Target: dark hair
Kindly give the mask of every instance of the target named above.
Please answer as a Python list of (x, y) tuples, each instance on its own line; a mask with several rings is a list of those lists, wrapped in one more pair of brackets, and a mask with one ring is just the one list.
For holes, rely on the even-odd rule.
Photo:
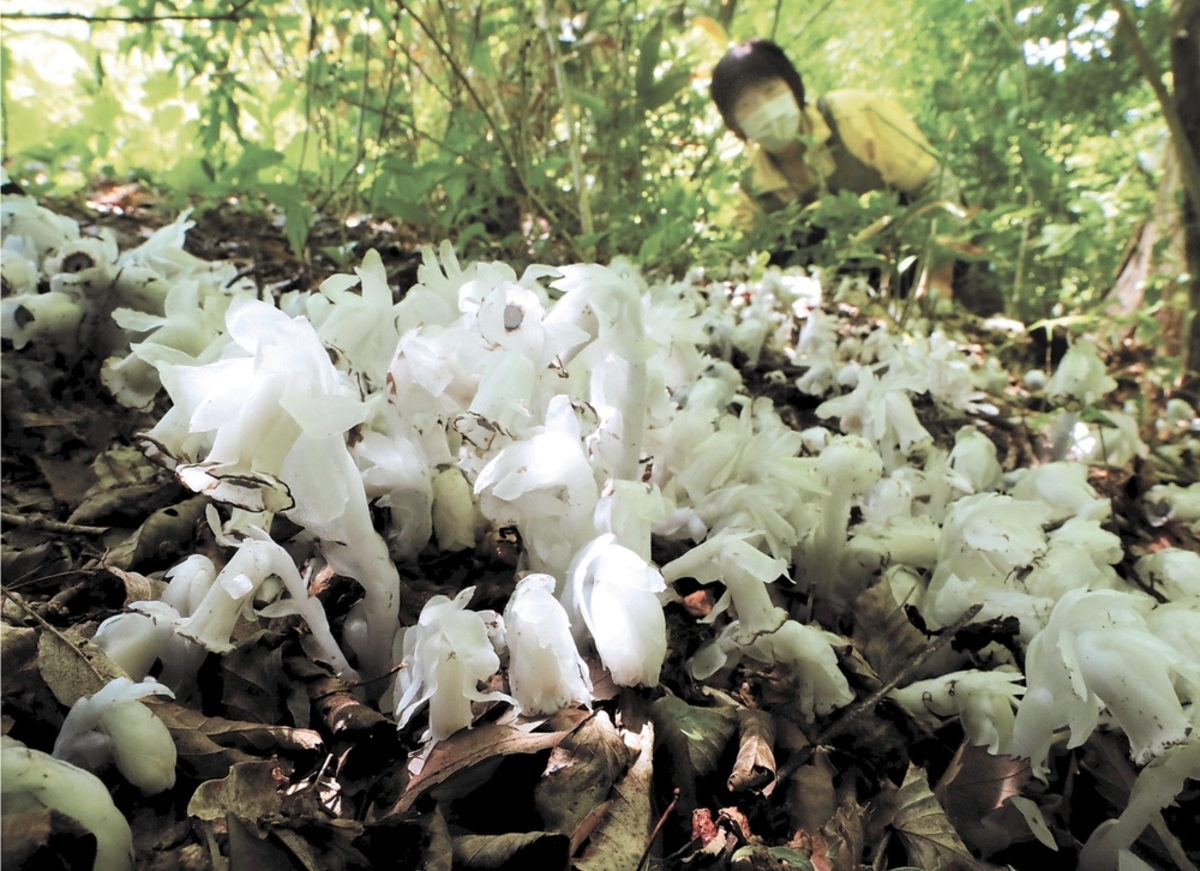
[(727, 126), (740, 138), (745, 139), (744, 134), (734, 117), (734, 109), (740, 97), (749, 87), (771, 79), (781, 79), (789, 85), (801, 110), (805, 105), (805, 91), (800, 75), (779, 46), (769, 40), (753, 39), (728, 51), (713, 70), (711, 86), (712, 97)]

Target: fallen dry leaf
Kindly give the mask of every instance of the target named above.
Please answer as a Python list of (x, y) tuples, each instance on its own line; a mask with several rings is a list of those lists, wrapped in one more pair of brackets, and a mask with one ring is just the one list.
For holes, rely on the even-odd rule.
[(730, 791), (736, 793), (750, 789), (761, 790), (773, 783), (776, 774), (774, 753), (775, 731), (774, 718), (766, 712), (739, 707), (737, 714), (739, 749), (728, 783)]
[(282, 799), (278, 791), (287, 781), (277, 761), (253, 761), (234, 764), (224, 778), (208, 780), (198, 786), (187, 806), (187, 814), (206, 821), (221, 820), (231, 813), (255, 825), (261, 820), (279, 814), (282, 808)]
[(452, 844), (455, 866), (466, 868), (479, 868), (522, 867), (550, 871), (566, 871), (570, 866), (569, 839), (565, 834), (548, 832), (517, 832), (497, 835), (483, 835), (475, 834), (453, 837)]
[(137, 448), (129, 445), (113, 444), (94, 459), (84, 479), (93, 482), (69, 518), (70, 523), (88, 524), (114, 517), (139, 518), (154, 510), (169, 504), (178, 494), (181, 488), (171, 480)]
[(149, 516), (137, 530), (112, 545), (104, 560), (105, 565), (127, 570), (150, 563), (169, 563), (184, 552), (194, 539), (196, 527), (204, 516), (208, 500), (202, 496), (194, 496), (173, 505), (159, 509)]
[(200, 779), (224, 777), (235, 763), (257, 761), (245, 749), (263, 753), (286, 752), (315, 753), (324, 747), (320, 734), (311, 730), (234, 721), (219, 717), (211, 717), (173, 702), (151, 700), (146, 703), (167, 726), (176, 744), (180, 768), (190, 776)]
[(855, 622), (854, 639), (860, 646), (864, 657), (885, 684), (906, 665), (922, 652), (928, 643), (927, 637), (910, 622), (902, 607), (896, 603), (890, 584), (886, 580), (875, 584), (858, 596), (854, 606)]
[(931, 790), (924, 770), (911, 765), (898, 794), (896, 809), (892, 824), (908, 851), (910, 864), (923, 868), (943, 868), (958, 871), (982, 871), (991, 867), (975, 858), (963, 842)]
[(221, 657), (221, 667), (223, 672), (222, 701), (231, 715), (245, 721), (276, 725), (283, 716), (290, 682), (283, 666), (282, 646), (285, 639), (280, 634), (266, 630), (261, 630), (240, 641), (235, 649)]
[(625, 741), (636, 757), (626, 774), (614, 787), (609, 812), (593, 834), (583, 854), (575, 863), (577, 871), (631, 871), (636, 868), (647, 846), (654, 823), (652, 809), (654, 724), (647, 722), (639, 733), (626, 732)]
[(523, 731), (514, 727), (495, 724), (485, 724), (474, 729), (462, 730), (434, 746), (416, 773), (412, 775), (403, 793), (394, 805), (383, 817), (406, 813), (418, 799), (429, 790), (444, 783), (453, 776), (476, 765), (492, 762), (506, 755), (536, 753), (556, 746), (569, 734), (570, 730), (543, 733)]
[(941, 804), (947, 810), (947, 816), (966, 844), (979, 850), (986, 857), (1014, 843), (1032, 839), (1032, 833), (1022, 823), (1019, 811), (1005, 800), (1020, 795), (1032, 777), (1029, 761), (1002, 755), (992, 756), (985, 748), (963, 743), (933, 792)]
[(629, 766), (631, 754), (606, 712), (597, 711), (574, 730), (552, 751), (544, 773), (534, 792), (535, 805), (547, 830), (572, 834), (587, 816), (608, 799), (614, 783), (623, 775)]
[(93, 695), (113, 679), (128, 676), (105, 655), (101, 649), (74, 629), (58, 632), (43, 627), (38, 640), (38, 665), (42, 676), (59, 703), (69, 708), (79, 698)]
[(696, 807), (696, 779), (716, 771), (725, 748), (737, 727), (737, 714), (733, 707), (720, 707), (704, 708), (692, 705), (675, 696), (664, 696), (649, 706), (658, 741), (667, 751), (673, 767), (673, 780), (680, 789), (679, 805), (683, 813), (688, 814)]
[(2, 818), (0, 833), (0, 865), (7, 869), (54, 869), (92, 868), (96, 853), (96, 841), (94, 835), (73, 818), (52, 809), (43, 809), (21, 813), (6, 813)]
[(817, 833), (831, 821), (838, 807), (838, 801), (834, 784), (837, 771), (829, 759), (828, 751), (819, 746), (813, 753), (809, 763), (798, 768), (789, 778), (787, 790), (787, 809), (794, 833), (804, 832)]

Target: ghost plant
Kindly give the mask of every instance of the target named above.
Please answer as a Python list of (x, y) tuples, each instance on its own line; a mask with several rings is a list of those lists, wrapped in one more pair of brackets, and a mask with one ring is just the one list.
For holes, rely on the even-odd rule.
[(365, 419), (366, 409), (346, 377), (336, 371), (312, 326), (306, 320), (290, 318), (268, 303), (240, 298), (230, 305), (225, 321), (231, 342), (220, 359), (204, 365), (156, 364), (175, 406), (142, 439), (150, 455), (174, 471), (181, 482), (190, 489), (250, 511), (282, 512), (320, 538), (325, 557), (336, 570), (362, 583), (366, 596), (356, 618), (366, 631), (358, 633), (360, 664), (369, 672), (381, 674), (388, 670), (398, 607), (398, 576), (383, 541), (371, 524), (362, 477), (346, 445), (345, 433)]
[(984, 602), (980, 620), (1009, 614), (1023, 618), (1022, 630), (1026, 639), (1031, 638), (1044, 619), (1053, 600), (1033, 600), (1018, 579), (1017, 570), (1031, 565), (1049, 546), (1042, 526), (1051, 515), (1051, 509), (1037, 502), (1020, 502), (1007, 495), (986, 492), (964, 497), (951, 505), (941, 532), (937, 561), (921, 611), (931, 627), (937, 628), (951, 623), (976, 602)]
[(205, 358), (219, 352), (225, 311), (230, 299), (222, 295), (203, 299), (199, 282), (191, 279), (181, 279), (172, 283), (163, 303), (163, 314), (154, 314), (130, 308), (118, 308), (113, 314), (114, 322), (128, 333), (142, 337), (125, 357), (114, 356), (106, 360), (101, 372), (101, 380), (121, 404), (145, 410), (151, 406), (162, 385), (155, 363), (160, 361), (181, 364), (208, 362)]
[(804, 436), (784, 424), (768, 398), (744, 402), (737, 417), (726, 413), (712, 431), (690, 451), (689, 462), (677, 472), (678, 482), (712, 534), (727, 529), (758, 529), (764, 531), (767, 548), (774, 557), (789, 557), (816, 520), (805, 499), (828, 495), (818, 476), (819, 461), (801, 456)]
[(337, 674), (350, 678), (356, 677), (331, 634), (323, 607), (318, 600), (308, 595), (307, 587), (290, 555), (260, 529), (255, 537), (244, 540), (189, 616), (178, 622), (178, 633), (213, 652), (226, 653), (235, 648), (231, 638), (239, 617), (252, 614), (253, 599), (268, 579), (277, 578), (286, 590), (288, 597), (264, 607), (259, 614), (272, 617), (294, 614), (303, 617), (310, 629), (309, 643), (316, 657), (330, 664)]
[(739, 617), (728, 625), (717, 638), (697, 652), (690, 665), (694, 677), (703, 680), (719, 670), (734, 665), (743, 656), (784, 668), (797, 689), (797, 706), (804, 717), (825, 714), (852, 701), (854, 695), (839, 668), (833, 646), (842, 643), (840, 636), (788, 619), (787, 610), (774, 604), (765, 585), (783, 575), (785, 561), (768, 557), (750, 543), (747, 534), (722, 533), (664, 567), (664, 577), (672, 581), (689, 576), (703, 583), (719, 579), (726, 587), (726, 592), (713, 609), (713, 618), (731, 604)]
[(580, 423), (569, 397), (564, 395), (551, 400), (544, 425), (536, 428), (530, 437), (513, 443), (497, 452), (478, 474), (474, 486), (483, 515), (499, 526), (516, 525), (526, 546), (530, 568), (562, 577), (574, 555), (594, 534), (593, 516), (599, 497), (593, 470), (584, 447)]
[(4, 773), (0, 786), (5, 814), (27, 813), (49, 809), (57, 811), (76, 821), (96, 838), (93, 871), (131, 871), (134, 855), (131, 830), (127, 821), (118, 809), (103, 781), (85, 769), (29, 747), (6, 734), (0, 738), (0, 766)]
[(1011, 740), (1015, 718), (1015, 709), (1024, 689), (1016, 683), (1022, 680), (1022, 675), (1014, 671), (993, 671), (967, 670), (953, 672), (931, 679), (918, 681), (890, 693), (890, 697), (898, 703), (911, 715), (930, 729), (938, 729), (947, 718), (960, 717), (968, 741), (973, 745), (986, 745), (990, 754), (1004, 752)]
[(1149, 508), (1148, 515), (1152, 524), (1159, 525), (1169, 520), (1175, 520), (1186, 523), (1195, 523), (1200, 520), (1200, 481), (1185, 488), (1175, 484), (1161, 484), (1150, 488), (1146, 497)]
[(862, 367), (858, 372), (857, 386), (851, 393), (827, 400), (816, 409), (820, 418), (837, 417), (844, 432), (863, 438), (872, 445), (881, 458), (885, 469), (890, 470), (904, 464), (910, 451), (928, 446), (933, 439), (918, 420), (912, 405), (911, 395), (927, 391), (927, 380), (923, 373), (895, 371), (878, 378), (870, 368)]
[(1117, 383), (1107, 372), (1094, 341), (1086, 338), (1078, 338), (1072, 341), (1054, 374), (1046, 386), (1047, 396), (1053, 401), (1061, 403), (1091, 404), (1116, 389)]
[(124, 677), (112, 680), (92, 696), (79, 698), (71, 707), (54, 745), (53, 756), (95, 770), (112, 758), (123, 776), (146, 795), (156, 794), (172, 787), (175, 783), (176, 747), (167, 727), (140, 699), (153, 695), (173, 696), (169, 689), (154, 681), (135, 683)]
[(1129, 850), (1145, 829), (1161, 819), (1160, 812), (1169, 806), (1184, 789), (1187, 779), (1200, 780), (1200, 737), (1193, 733), (1188, 740), (1167, 749), (1162, 755), (1151, 760), (1139, 774), (1130, 791), (1128, 803), (1117, 819), (1104, 820), (1093, 831), (1079, 853), (1078, 871), (1114, 871), (1131, 866), (1126, 857), (1137, 858)]
[(473, 721), (471, 701), (516, 701), (498, 691), (486, 692), (479, 689), (479, 684), (488, 681), (500, 668), (500, 660), (489, 639), (487, 626), (481, 613), (465, 609), (476, 589), (468, 586), (453, 599), (440, 595), (434, 596), (424, 606), (416, 625), (405, 630), (402, 659), (395, 690), (398, 725), (403, 728), (425, 704), (429, 704), (429, 726), (426, 734), (435, 742), (443, 740), (462, 728), (469, 728)]
[(201, 646), (179, 634), (177, 630), (183, 619), (192, 615), (212, 586), (217, 576), (216, 568), (208, 557), (196, 553), (166, 572), (169, 583), (160, 600), (133, 602), (130, 612), (116, 615), (100, 623), (93, 641), (135, 681), (142, 681), (148, 674), (157, 659), (164, 665), (158, 679), (165, 685), (176, 692), (187, 681), (193, 679), (207, 651)]
[[(388, 369), (399, 338), (396, 308), (379, 251), (372, 249), (366, 253), (354, 276), (333, 275), (321, 284), (319, 293), (310, 296), (307, 302), (307, 313), (323, 343), (344, 358), (346, 367), (361, 377), (367, 389), (378, 389), (384, 386)], [(357, 294), (351, 290), (356, 284), (360, 288)]]
[(852, 593), (842, 584), (840, 563), (847, 544), (851, 505), (883, 476), (884, 462), (868, 441), (858, 436), (848, 435), (833, 438), (818, 458), (819, 481), (827, 493), (820, 503), (820, 521), (802, 564), (803, 576), (808, 587), (837, 605), (849, 603)]
[(592, 540), (579, 550), (568, 568), (563, 598), (577, 639), (591, 638), (602, 661), (618, 686), (656, 685), (666, 652), (665, 618), (657, 595), (667, 589), (663, 576), (635, 552), (616, 543), (614, 535), (604, 534)]
[(1169, 601), (1179, 601), (1189, 597), (1200, 598), (1200, 554), (1180, 548), (1167, 548), (1148, 555), (1140, 558), (1135, 565), (1135, 571), (1142, 582), (1155, 589), (1159, 589)]
[(649, 349), (643, 324), (642, 297), (636, 284), (612, 270), (594, 264), (563, 267), (562, 276), (551, 285), (565, 292), (545, 319), (548, 325), (570, 325), (585, 331), (592, 339), (563, 354), (563, 362), (589, 382), (589, 401), (599, 414), (600, 425), (592, 440), (591, 449), (605, 477), (630, 480), (638, 478), (646, 410)]
[(504, 611), (504, 625), (509, 654), (508, 678), (512, 693), (523, 712), (532, 715), (553, 713), (575, 702), (590, 706), (592, 687), (587, 665), (578, 652), (566, 610), (554, 595), (555, 579), (547, 574), (531, 574), (519, 581)]
[(1069, 748), (1081, 745), (1098, 725), (1105, 710), (1129, 738), (1131, 757), (1142, 764), (1185, 738), (1191, 728), (1172, 679), (1177, 675), (1194, 688), (1200, 680), (1200, 667), (1193, 658), (1157, 637), (1146, 624), (1154, 602), (1147, 597), (1110, 590), (1088, 591), (1081, 587), (1065, 593), (1056, 604), (1046, 626), (1029, 644), (1026, 657), (1026, 693), (1019, 707), (1008, 754), (1031, 759), (1035, 776), (1045, 779), (1046, 760), (1057, 729), (1070, 727)]
[(964, 426), (955, 434), (955, 446), (951, 452), (949, 459), (951, 467), (971, 485), (970, 493), (978, 493), (997, 489), (1001, 483), (1002, 469), (998, 461), (995, 444), (974, 426)]

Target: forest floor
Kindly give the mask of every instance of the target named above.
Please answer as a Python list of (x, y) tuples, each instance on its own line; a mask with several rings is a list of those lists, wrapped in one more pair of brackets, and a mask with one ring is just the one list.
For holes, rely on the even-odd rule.
[[(1009, 864), (1019, 869), (1067, 867), (1094, 826), (1124, 809), (1136, 772), (1121, 734), (1103, 731), (1072, 752), (1059, 748), (1049, 789), (1032, 783), (1027, 763), (967, 745), (956, 720), (929, 732), (877, 693), (883, 684), (856, 648), (841, 657), (861, 702), (809, 724), (788, 716), (771, 669), (741, 667), (722, 691), (698, 686), (683, 664), (699, 643), (697, 619), (713, 607), (714, 591), (695, 585), (666, 610), (670, 647), (658, 690), (621, 689), (598, 677), (594, 710), (567, 710), (542, 723), (515, 722), (503, 705), (484, 706), (474, 729), (454, 735), (423, 757), (413, 727), (398, 732), (393, 719), (366, 705), (301, 650), (298, 618), (262, 620), (231, 654), (207, 658), (192, 693), (150, 703), (177, 740), (180, 776), (172, 790), (147, 798), (110, 772), (105, 779), (132, 825), (139, 869), (159, 869), (524, 868), (608, 869), (811, 868), (980, 867)], [(3, 397), (3, 732), (48, 752), (67, 712), (64, 700), (95, 691), (113, 668), (88, 640), (100, 622), (159, 589), (162, 572), (192, 553), (222, 553), (204, 519), (205, 504), (133, 447), (135, 434), (155, 424), (168, 404), (142, 414), (117, 405), (98, 382), (99, 359), (34, 364), (15, 380), (6, 364)], [(201, 214), (186, 249), (208, 261), (231, 260), (266, 292), (315, 289), (325, 277), (355, 265), (368, 248), (380, 250), (393, 288), (412, 285), (421, 256), (415, 236), (365, 221), (352, 228), (320, 221), (313, 229), (311, 263), (292, 256), (282, 230), (256, 212), (226, 205)], [(492, 537), (474, 553), (428, 555), (401, 569), (401, 620), (411, 626), (428, 598), (477, 585), (474, 607), (502, 607), (515, 582), (513, 543)], [(1200, 549), (1200, 544), (1183, 525), (1150, 526), (1139, 497), (1161, 480), (1157, 467), (1137, 459), (1130, 469), (1092, 468), (1088, 481), (1114, 505), (1107, 528), (1121, 536), (1128, 561), (1166, 546)], [(150, 193), (128, 186), (95, 191), (86, 207), (50, 206), (80, 221), (86, 233), (108, 226), (124, 251), (176, 217), (157, 208)], [(4, 818), (5, 868), (90, 868), (88, 845), (60, 821)], [(954, 633), (926, 634), (879, 603), (877, 613), (856, 614), (855, 640), (865, 646), (864, 625), (904, 637), (911, 658), (948, 643), (973, 650), (993, 641), (1013, 646), (1012, 625), (971, 624)], [(1020, 423), (1045, 410), (1016, 388), (997, 414), (975, 421), (996, 444), (1005, 470), (1039, 463), (1048, 449), (1035, 430)], [(1146, 861), (1165, 867), (1183, 854), (1200, 863), (1200, 792), (1193, 784), (1138, 847)], [(953, 315), (980, 355), (998, 355), (1016, 385), (1030, 368), (1051, 369), (1062, 349), (985, 329), (974, 317)], [(1112, 407), (1133, 396), (1161, 410), (1164, 390), (1154, 365), (1157, 351), (1129, 340), (1109, 348), (1109, 371), (1120, 384)], [(776, 359), (743, 374), (752, 391), (771, 396), (786, 422), (798, 429), (818, 424), (816, 401), (791, 387), (797, 373)], [(311, 581), (337, 628), (357, 593), (352, 581), (325, 574)], [(1058, 855), (1042, 845), (1005, 796), (1034, 789)], [(945, 419), (930, 402), (916, 412), (939, 443), (950, 444), (962, 420)], [(677, 555), (664, 549), (654, 555), (660, 565)], [(783, 369), (783, 387), (764, 373)]]

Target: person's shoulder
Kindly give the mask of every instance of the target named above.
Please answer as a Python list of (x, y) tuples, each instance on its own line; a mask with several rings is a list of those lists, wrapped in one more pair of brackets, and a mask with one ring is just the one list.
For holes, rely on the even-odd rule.
[(893, 103), (888, 98), (879, 92), (864, 89), (847, 88), (829, 91), (820, 98), (835, 115), (841, 115), (864, 111), (870, 108)]
[(826, 92), (822, 97), (830, 106), (854, 105), (868, 103), (884, 99), (883, 95), (876, 91), (854, 88), (843, 88)]

